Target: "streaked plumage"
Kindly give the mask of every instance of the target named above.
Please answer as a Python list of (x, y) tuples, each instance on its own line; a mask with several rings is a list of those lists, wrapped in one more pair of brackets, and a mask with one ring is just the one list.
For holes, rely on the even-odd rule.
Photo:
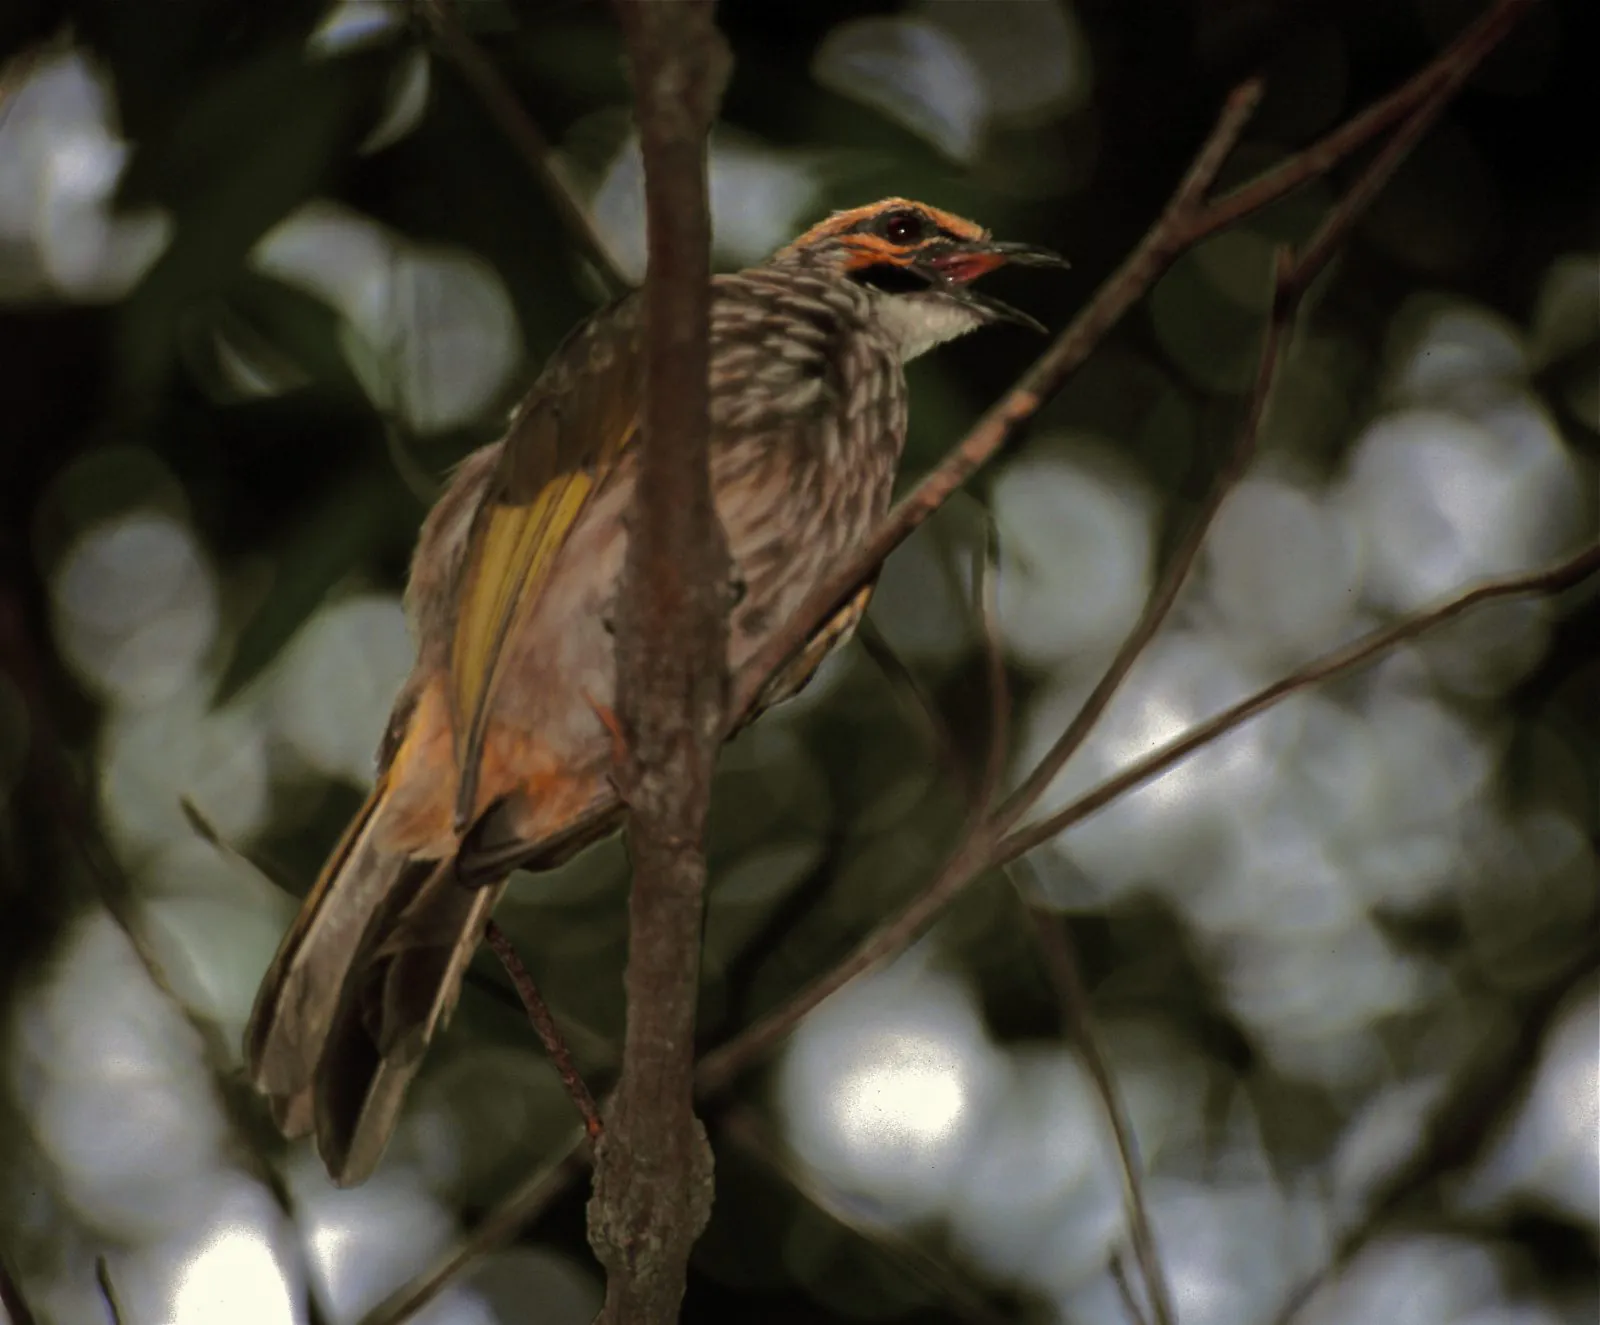
[[(614, 662), (609, 624), (623, 560), (643, 393), (643, 301), (631, 294), (585, 321), (554, 354), (499, 441), (467, 458), (422, 527), (406, 598), (419, 653), (381, 744), (375, 788), (338, 845), (265, 976), (245, 1039), (248, 1070), (288, 1136), (313, 1131), (330, 1174), (343, 1185), (363, 1180), (377, 1163), (424, 1050), (457, 1001), (462, 976), (511, 868), (547, 869), (619, 824), (621, 809), (609, 779), (613, 742), (600, 713), (614, 704)], [(887, 509), (908, 418), (903, 361), (989, 321), (1029, 319), (971, 290), (966, 282), (1007, 261), (1058, 262), (1041, 251), (994, 243), (977, 225), (920, 204), (894, 199), (831, 217), (760, 266), (715, 278), (711, 328), (712, 486), (738, 580), (729, 622), (729, 669), (733, 674)], [(865, 610), (865, 590), (768, 691), (770, 702), (798, 688)]]

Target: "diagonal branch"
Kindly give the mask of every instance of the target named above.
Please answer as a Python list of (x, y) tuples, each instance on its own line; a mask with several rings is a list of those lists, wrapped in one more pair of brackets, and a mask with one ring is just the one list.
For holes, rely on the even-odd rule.
[(1412, 114), (1421, 103), (1437, 98), (1445, 88), (1443, 99), (1447, 100), (1538, 0), (1498, 0), (1426, 65), (1391, 94), (1379, 100), (1312, 145), (1213, 201), (1198, 218), (1208, 234), (1234, 224), (1305, 184), (1330, 172), (1336, 165)]
[(994, 524), (988, 521), (983, 542), (975, 553), (973, 571), (975, 610), (984, 660), (989, 706), (988, 744), (983, 767), (976, 785), (973, 800), (974, 814), (990, 814), (993, 800), (1001, 782), (1008, 757), (1012, 704), (1010, 685), (999, 628), (997, 596), (998, 559)]
[(451, 0), (413, 0), (443, 54), (451, 61), (547, 193), (568, 231), (575, 237), (612, 295), (630, 288), (593, 227), (589, 215), (573, 195), (556, 162), (555, 153), (493, 62), (463, 29), (452, 10)]
[(0, 1305), (12, 1325), (37, 1325), (37, 1318), (15, 1277), (11, 1272), (3, 1255), (0, 1255)]
[[(1025, 887), (1008, 871), (1012, 884), (1025, 909), (1061, 1013), (1063, 1032), (1075, 1041), (1104, 1110), (1116, 1148), (1130, 1241), (1156, 1325), (1177, 1325), (1178, 1319), (1160, 1261), (1142, 1190), (1142, 1168), (1134, 1132), (1096, 1028), (1076, 948), (1062, 918), (1037, 901), (1032, 890)], [(1113, 1275), (1120, 1273), (1120, 1264), (1113, 1259)], [(1120, 1285), (1130, 1302), (1132, 1293)]]
[(942, 1312), (969, 1325), (1002, 1325), (1015, 1317), (997, 1312), (947, 1258), (921, 1245), (914, 1236), (862, 1220), (859, 1212), (851, 1209), (849, 1199), (829, 1190), (791, 1156), (752, 1106), (736, 1105), (723, 1111), (715, 1123), (720, 1136), (729, 1140), (757, 1164), (780, 1179), (835, 1224), (869, 1244), (874, 1254), (914, 1281), (921, 1281), (936, 1297)]
[(1325, 1285), (1334, 1282), (1381, 1233), (1402, 1219), (1408, 1203), (1423, 1192), (1437, 1189), (1440, 1182), (1473, 1166), (1526, 1091), (1538, 1065), (1547, 1036), (1570, 995), (1600, 972), (1600, 935), (1592, 935), (1586, 947), (1524, 1005), (1513, 1042), (1482, 1056), (1481, 1071), (1468, 1071), (1461, 1089), (1430, 1117), (1423, 1143), (1399, 1165), (1368, 1200), (1365, 1217), (1340, 1235), (1328, 1261), (1293, 1289), (1270, 1325), (1293, 1325)]
[(1262, 346), (1255, 383), (1245, 421), (1228, 461), (1215, 477), (1207, 497), (1164, 572), (1141, 617), (1070, 724), (1020, 786), (993, 815), (999, 834), (1009, 830), (1038, 800), (1092, 730), (1139, 657), (1159, 631), (1188, 578), (1218, 512), (1255, 455), (1261, 425), (1280, 358), (1283, 341), (1297, 301), (1289, 296), (1291, 273), (1285, 252), (1278, 252), (1273, 305)]
[(1254, 80), (1236, 89), (1164, 215), (1064, 332), (1004, 397), (987, 411), (957, 447), (889, 512), (853, 557), (822, 584), (756, 654), (733, 693), (728, 709), (729, 727), (737, 727), (749, 713), (770, 676), (796, 654), (827, 618), (873, 574), (890, 553), (927, 519), (1056, 394), (1120, 318), (1145, 293), (1186, 244), (1182, 236), (1193, 229), (1193, 211), (1237, 141), (1262, 94)]
[(586, 1139), (593, 1148), (604, 1131), (593, 1096), (578, 1070), (554, 1016), (511, 941), (495, 920), (489, 919), (484, 938), (503, 966), (515, 989), (530, 1022), (555, 1068), (584, 1125)]
[(95, 1273), (97, 1285), (102, 1301), (106, 1308), (110, 1325), (124, 1325), (126, 1318), (121, 1308), (118, 1296), (111, 1278), (108, 1261), (104, 1254), (95, 1258)]
[(1436, 607), (1411, 615), (1318, 659), (1217, 714), (1113, 776), (1056, 813), (1013, 831), (995, 846), (995, 864), (1008, 863), (1054, 837), (1135, 788), (1169, 770), (1182, 759), (1292, 695), (1364, 667), (1402, 644), (1484, 603), (1502, 598), (1533, 595), (1548, 596), (1563, 592), (1600, 573), (1600, 542), (1589, 544), (1566, 561), (1535, 571), (1488, 581), (1447, 600)]
[(1115, 1287), (1120, 1301), (1131, 1325), (1147, 1325), (1141, 1305), (1133, 1291), (1121, 1253), (1113, 1253), (1110, 1264), (1109, 1273)]
[(869, 658), (876, 664), (891, 690), (921, 729), (940, 772), (959, 785), (966, 774), (950, 724), (925, 686), (868, 615), (857, 629), (855, 638)]
[(535, 1171), (525, 1178), (456, 1245), (360, 1319), (359, 1325), (402, 1325), (417, 1315), (483, 1254), (511, 1242), (583, 1174), (585, 1133), (576, 1128), (563, 1145)]

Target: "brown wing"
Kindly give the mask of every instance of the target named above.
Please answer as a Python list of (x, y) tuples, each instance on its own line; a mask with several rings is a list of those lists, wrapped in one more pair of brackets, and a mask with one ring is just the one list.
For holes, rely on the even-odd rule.
[(529, 618), (578, 517), (638, 432), (643, 396), (642, 303), (634, 294), (591, 317), (558, 349), (512, 423), (484, 503), (475, 518), (465, 557), (451, 653), (451, 691), (460, 781), (456, 812), (457, 829), (464, 831), (476, 816), (478, 778), (487, 726), (503, 676), (506, 644)]

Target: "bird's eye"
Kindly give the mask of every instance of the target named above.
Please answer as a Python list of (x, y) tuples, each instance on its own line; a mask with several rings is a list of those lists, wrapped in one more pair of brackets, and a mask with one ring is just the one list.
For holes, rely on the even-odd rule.
[(916, 213), (905, 209), (889, 213), (884, 219), (882, 229), (884, 235), (890, 242), (900, 245), (914, 244), (922, 238), (924, 228), (923, 219)]

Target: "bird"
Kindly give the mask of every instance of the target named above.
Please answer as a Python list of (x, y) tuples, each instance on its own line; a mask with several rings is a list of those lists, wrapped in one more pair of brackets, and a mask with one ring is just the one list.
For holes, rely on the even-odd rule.
[[(417, 654), (380, 743), (372, 789), (337, 843), (263, 977), (244, 1036), (245, 1071), (286, 1138), (312, 1134), (329, 1177), (340, 1187), (361, 1183), (377, 1168), (425, 1050), (455, 1009), (465, 972), (512, 870), (549, 870), (620, 827), (625, 810), (615, 782), (613, 613), (636, 483), (647, 335), (642, 294), (636, 290), (590, 315), (560, 344), (511, 416), (504, 437), (465, 458), (422, 524), (404, 599)], [(906, 363), (942, 343), (996, 322), (1044, 329), (1030, 316), (974, 288), (975, 280), (1005, 265), (1066, 266), (1048, 249), (993, 240), (978, 224), (928, 204), (895, 197), (830, 215), (759, 265), (713, 277), (710, 316), (710, 462), (713, 503), (730, 551), (727, 675), (734, 678), (831, 570), (846, 560), (887, 511), (907, 429)], [(856, 627), (873, 589), (867, 583), (763, 690), (761, 708), (793, 695)]]

